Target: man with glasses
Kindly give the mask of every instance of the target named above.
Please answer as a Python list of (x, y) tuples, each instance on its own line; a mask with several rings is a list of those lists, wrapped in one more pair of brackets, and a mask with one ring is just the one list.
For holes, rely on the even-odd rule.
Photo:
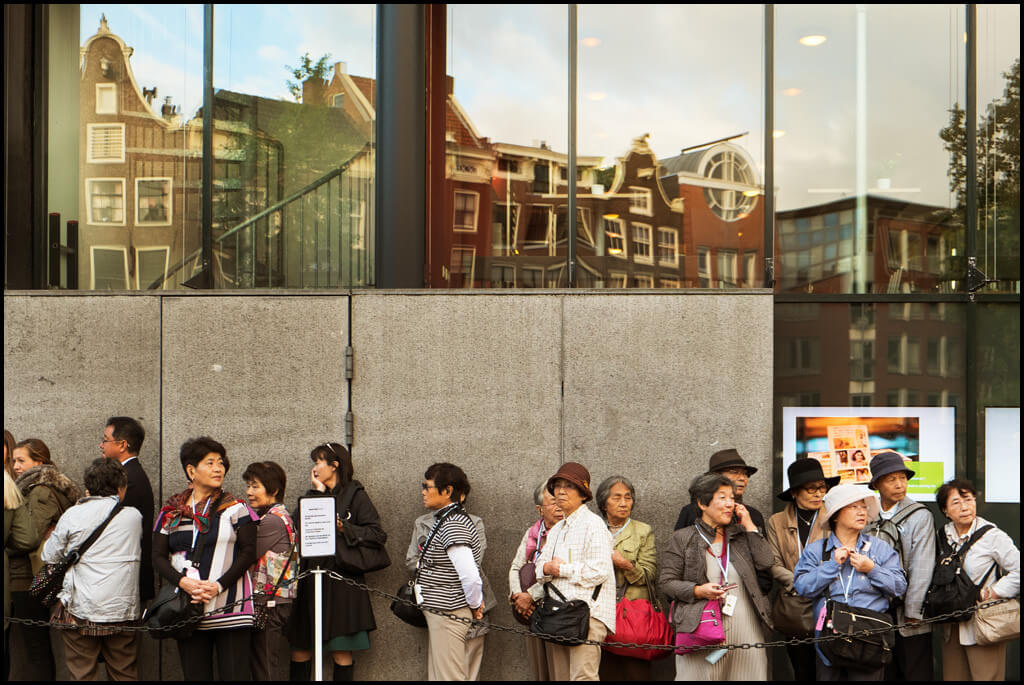
[(136, 508), (142, 515), (142, 554), (139, 581), (140, 600), (144, 603), (155, 596), (152, 556), (152, 536), (154, 512), (154, 499), (153, 492), (149, 479), (138, 458), (145, 436), (145, 431), (138, 421), (130, 417), (117, 416), (109, 418), (106, 424), (100, 446), (102, 456), (119, 461), (127, 474), (127, 488), (124, 498), (125, 505)]
[(877, 518), (869, 523), (866, 532), (882, 539), (897, 551), (908, 582), (907, 590), (901, 601), (894, 600), (897, 623), (911, 625), (896, 632), (894, 657), (886, 669), (886, 680), (929, 681), (933, 679), (931, 626), (927, 625), (913, 626), (923, 619), (923, 602), (932, 578), (936, 556), (935, 524), (932, 513), (922, 504), (907, 496), (908, 480), (914, 476), (901, 455), (893, 451), (883, 451), (873, 456), (870, 463), (871, 477), (869, 488), (879, 491), (881, 510)]
[[(736, 503), (744, 505), (757, 529), (763, 536), (766, 532), (764, 516), (756, 508), (744, 502), (742, 497), (750, 478), (758, 469), (748, 465), (733, 447), (715, 452), (709, 459), (708, 473), (721, 473), (733, 483)], [(674, 530), (685, 528), (695, 524), (701, 518), (701, 511), (692, 503), (687, 503), (680, 511)], [(772, 589), (772, 576), (770, 570), (757, 570), (759, 588), (766, 594)]]

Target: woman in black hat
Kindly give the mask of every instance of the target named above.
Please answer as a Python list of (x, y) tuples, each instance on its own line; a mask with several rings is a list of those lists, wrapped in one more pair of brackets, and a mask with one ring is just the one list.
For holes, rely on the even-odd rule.
[[(813, 633), (812, 601), (799, 596), (793, 589), (793, 571), (804, 548), (811, 542), (828, 536), (829, 529), (827, 519), (823, 512), (824, 493), (840, 481), (839, 477), (825, 478), (820, 462), (812, 458), (796, 459), (787, 469), (789, 488), (776, 496), (787, 503), (784, 509), (770, 517), (767, 526), (767, 539), (775, 557), (771, 575), (782, 585), (772, 609), (774, 626), (787, 637), (810, 637)], [(786, 646), (797, 682), (815, 680), (815, 653), (812, 645)]]

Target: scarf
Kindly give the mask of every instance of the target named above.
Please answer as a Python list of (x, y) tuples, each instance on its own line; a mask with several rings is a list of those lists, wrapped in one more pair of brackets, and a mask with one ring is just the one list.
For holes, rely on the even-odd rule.
[[(216, 490), (193, 506), (189, 505), (194, 489), (190, 486), (183, 492), (168, 499), (167, 503), (162, 507), (157, 517), (154, 530), (159, 531), (165, 524), (170, 528), (179, 527), (185, 520), (192, 520), (201, 535), (208, 532), (211, 518), (215, 513), (235, 504), (238, 500), (230, 493), (220, 489)], [(209, 511), (210, 505), (215, 502), (219, 503), (213, 512)]]

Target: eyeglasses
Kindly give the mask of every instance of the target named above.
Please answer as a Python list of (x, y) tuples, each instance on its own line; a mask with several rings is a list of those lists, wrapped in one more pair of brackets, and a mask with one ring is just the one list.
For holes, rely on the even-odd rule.
[(431, 489), (437, 489), (439, 492), (439, 488), (435, 485), (429, 485), (428, 483), (424, 482), (422, 483), (421, 484), (421, 491), (428, 491)]
[(810, 494), (823, 493), (827, 492), (827, 485), (821, 484), (823, 485), (811, 485), (803, 486), (802, 490)]
[(119, 439), (113, 438), (109, 439), (104, 436), (102, 440), (101, 439), (101, 444), (108, 443), (113, 443), (122, 442), (123, 440), (124, 439)]
[(949, 501), (948, 506), (950, 508), (964, 508), (968, 507), (976, 502), (976, 497), (969, 495), (963, 496), (959, 499)]

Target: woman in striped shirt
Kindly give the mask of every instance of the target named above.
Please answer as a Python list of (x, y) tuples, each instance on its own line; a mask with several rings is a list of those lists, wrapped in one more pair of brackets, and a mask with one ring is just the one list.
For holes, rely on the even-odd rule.
[(204, 603), (204, 613), (209, 616), (200, 621), (191, 636), (177, 640), (184, 681), (206, 681), (214, 679), (213, 658), (216, 649), (220, 680), (250, 680), (250, 634), (253, 621), (252, 586), (248, 570), (256, 560), (257, 527), (258, 515), (241, 499), (223, 490), (222, 484), (230, 465), (223, 445), (207, 436), (186, 441), (181, 447), (180, 460), (190, 484), (183, 492), (170, 498), (160, 512), (156, 521), (153, 548), (154, 566), (161, 576), (192, 596), (192, 601)]

